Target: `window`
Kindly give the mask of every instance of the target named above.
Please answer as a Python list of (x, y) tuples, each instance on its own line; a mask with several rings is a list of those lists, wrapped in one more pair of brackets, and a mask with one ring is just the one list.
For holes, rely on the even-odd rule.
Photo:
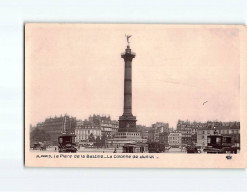
[(220, 137), (217, 137), (216, 139), (216, 143), (219, 144), (221, 143), (221, 141)]

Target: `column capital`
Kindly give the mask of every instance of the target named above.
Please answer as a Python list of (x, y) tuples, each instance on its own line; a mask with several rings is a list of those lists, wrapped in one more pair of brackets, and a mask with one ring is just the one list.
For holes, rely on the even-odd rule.
[(121, 58), (124, 58), (125, 61), (132, 61), (133, 58), (135, 58), (136, 54), (133, 52), (131, 50), (128, 45), (127, 48), (126, 48), (124, 53), (121, 53)]

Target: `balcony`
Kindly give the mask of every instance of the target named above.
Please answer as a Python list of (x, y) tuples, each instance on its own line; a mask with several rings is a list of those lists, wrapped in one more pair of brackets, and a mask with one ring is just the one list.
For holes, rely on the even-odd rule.
[(134, 52), (126, 53), (128, 52), (124, 52), (120, 54), (122, 55), (120, 56), (126, 55), (124, 54), (129, 54), (136, 55), (136, 53)]

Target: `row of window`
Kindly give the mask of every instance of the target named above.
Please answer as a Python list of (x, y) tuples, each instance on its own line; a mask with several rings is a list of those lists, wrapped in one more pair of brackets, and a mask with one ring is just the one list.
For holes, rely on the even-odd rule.
[(167, 137), (171, 140), (177, 139), (176, 140), (181, 138), (179, 137)]
[[(238, 134), (239, 132), (239, 130), (217, 130), (217, 133), (222, 134)], [(202, 131), (202, 134), (214, 134), (214, 130), (209, 130), (207, 131)]]
[(174, 144), (179, 144), (181, 142), (179, 141), (169, 141), (170, 145), (171, 143)]
[(182, 137), (191, 137), (191, 135), (182, 135)]
[(79, 140), (77, 141), (82, 140), (87, 140), (88, 138), (88, 136), (83, 137), (85, 136), (80, 136), (75, 138), (77, 139), (75, 140)]
[(113, 130), (111, 129), (113, 128), (106, 128), (102, 127), (101, 130), (106, 131), (108, 130), (109, 131)]
[(118, 135), (122, 135), (120, 136), (127, 135), (138, 136), (140, 134), (136, 133), (118, 133)]
[(77, 126), (77, 128), (82, 129), (99, 129), (99, 126)]
[(97, 130), (93, 130), (83, 131), (78, 130), (76, 131), (75, 132), (75, 133), (80, 135), (81, 133), (81, 135), (84, 134), (84, 135), (87, 134), (91, 134), (91, 133), (99, 135), (100, 133), (99, 129), (97, 132)]

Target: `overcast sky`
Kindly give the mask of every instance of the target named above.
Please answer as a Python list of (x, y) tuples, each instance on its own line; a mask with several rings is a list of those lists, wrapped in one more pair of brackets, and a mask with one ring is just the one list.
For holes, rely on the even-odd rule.
[[(26, 69), (30, 78), (27, 88), (31, 95), (25, 99), (30, 102), (30, 122), (34, 125), (38, 122), (42, 122), (46, 117), (53, 116), (67, 113), (80, 119), (85, 119), (91, 114), (109, 114), (116, 121), (123, 112), (123, 96), (124, 62), (120, 55), (126, 48), (126, 42), (125, 33), (131, 34), (130, 43), (131, 49), (137, 54), (132, 63), (132, 98), (133, 113), (137, 118), (137, 124), (150, 125), (158, 121), (168, 122), (175, 127), (178, 119), (196, 121), (218, 120), (225, 121), (240, 121), (240, 115), (239, 100), (240, 96), (239, 75), (239, 32), (237, 27), (232, 26), (227, 28), (218, 26), (204, 27), (197, 26), (133, 25), (109, 25), (37, 24), (26, 26)], [(202, 104), (207, 101), (206, 105)]]

